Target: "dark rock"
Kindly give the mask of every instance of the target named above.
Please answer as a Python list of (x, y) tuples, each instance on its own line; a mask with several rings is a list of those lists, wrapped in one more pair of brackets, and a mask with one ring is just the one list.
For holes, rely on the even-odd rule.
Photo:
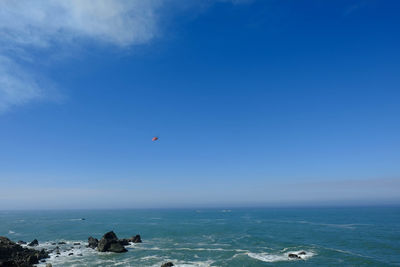
[(32, 246), (30, 247), (34, 246), (38, 246), (39, 244), (37, 239), (34, 239), (33, 241), (28, 244), (28, 246)]
[(85, 220), (85, 218), (81, 218), (81, 220)]
[(74, 243), (72, 244), (74, 245), (80, 245), (80, 243), (78, 242)]
[(302, 258), (297, 255), (297, 254), (292, 253), (288, 254), (289, 259), (290, 258), (296, 259), (300, 259)]
[(129, 239), (121, 239), (119, 240), (120, 244), (121, 244), (125, 246), (128, 245), (130, 245), (130, 243)]
[(68, 256), (70, 256), (74, 255), (74, 253), (69, 253)]
[(41, 260), (39, 261), (43, 263), (47, 261), (45, 259), (41, 259), (43, 260)]
[(304, 251), (300, 251), (302, 252), (298, 253), (298, 255), (306, 255), (306, 252)]
[(109, 231), (111, 232), (106, 233), (98, 243), (97, 250), (101, 252), (106, 252), (106, 251), (119, 253), (127, 251), (122, 244), (118, 239), (116, 235), (113, 231)]
[(134, 243), (140, 243), (142, 242), (141, 237), (140, 235), (135, 235), (137, 236), (132, 236), (132, 237), (127, 240)]
[(84, 256), (81, 254), (77, 254), (77, 256)]
[(67, 243), (62, 241), (57, 243), (60, 245), (63, 245)]
[(108, 251), (118, 253), (127, 252), (127, 248), (126, 250), (125, 248), (121, 243), (117, 241), (117, 242), (112, 241), (112, 244), (111, 242), (109, 249), (108, 247)]
[(26, 244), (26, 242), (21, 240), (20, 239), (17, 243), (21, 245), (22, 244)]
[(9, 240), (8, 238), (0, 236), (0, 266), (12, 266), (29, 267), (34, 265), (32, 264), (37, 264), (41, 260), (49, 257), (47, 252), (43, 249), (40, 251), (33, 249), (28, 248), (24, 248), (17, 244)]
[(160, 266), (163, 267), (170, 267), (175, 265), (171, 262), (167, 262), (165, 263), (164, 263)]
[(56, 245), (56, 243), (54, 242), (52, 243), (50, 244), (52, 245)]
[(98, 241), (99, 243), (98, 239), (91, 237), (89, 237), (88, 240), (88, 247), (95, 249), (98, 245)]

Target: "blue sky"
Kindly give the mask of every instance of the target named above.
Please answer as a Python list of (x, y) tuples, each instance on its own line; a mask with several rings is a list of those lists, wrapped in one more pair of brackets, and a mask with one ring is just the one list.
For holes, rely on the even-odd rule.
[[(2, 1), (0, 12), (0, 209), (63, 208), (101, 208), (278, 205), (400, 204), (400, 22), (398, 1), (357, 0), (349, 1), (279, 1), (176, 1), (105, 1), (89, 3), (85, 1)], [(159, 141), (151, 142), (152, 136), (159, 136)]]

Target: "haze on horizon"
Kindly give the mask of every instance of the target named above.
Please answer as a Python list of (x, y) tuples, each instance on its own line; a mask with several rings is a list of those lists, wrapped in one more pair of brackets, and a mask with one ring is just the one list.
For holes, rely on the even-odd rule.
[[(400, 205), (400, 22), (398, 1), (354, 0), (305, 1), (219, 0), (202, 1), (154, 0), (44, 1), (6, 1), (0, 1), (0, 209), (131, 208), (364, 205)], [(154, 136), (159, 136), (158, 142), (151, 142)]]

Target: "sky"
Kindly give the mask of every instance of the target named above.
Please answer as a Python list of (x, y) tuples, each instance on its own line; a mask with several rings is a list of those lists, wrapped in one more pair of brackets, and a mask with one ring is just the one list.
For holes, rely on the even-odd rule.
[(400, 201), (400, 33), (399, 1), (379, 0), (167, 0), (29, 1), (0, 0), (0, 209), (139, 208), (334, 205), (399, 205)]

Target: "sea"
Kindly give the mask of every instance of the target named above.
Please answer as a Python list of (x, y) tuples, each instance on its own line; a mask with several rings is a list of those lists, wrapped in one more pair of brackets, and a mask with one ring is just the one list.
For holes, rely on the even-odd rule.
[[(14, 241), (22, 240), (28, 242), (36, 239), (40, 242), (37, 248), (54, 249), (54, 243), (64, 242), (67, 244), (60, 245), (61, 255), (53, 255), (45, 262), (37, 266), (45, 266), (46, 262), (55, 266), (159, 266), (166, 262), (171, 262), (176, 266), (345, 266), (400, 266), (400, 207), (342, 207), (302, 208), (282, 208), (164, 209), (82, 210), (12, 211), (0, 211), (0, 235), (5, 236)], [(86, 247), (89, 235), (99, 239), (103, 234), (112, 230), (120, 238), (127, 238), (140, 233), (143, 242), (127, 246), (128, 252), (119, 254), (110, 252), (102, 253)], [(289, 258), (288, 254), (304, 252), (300, 259)]]

